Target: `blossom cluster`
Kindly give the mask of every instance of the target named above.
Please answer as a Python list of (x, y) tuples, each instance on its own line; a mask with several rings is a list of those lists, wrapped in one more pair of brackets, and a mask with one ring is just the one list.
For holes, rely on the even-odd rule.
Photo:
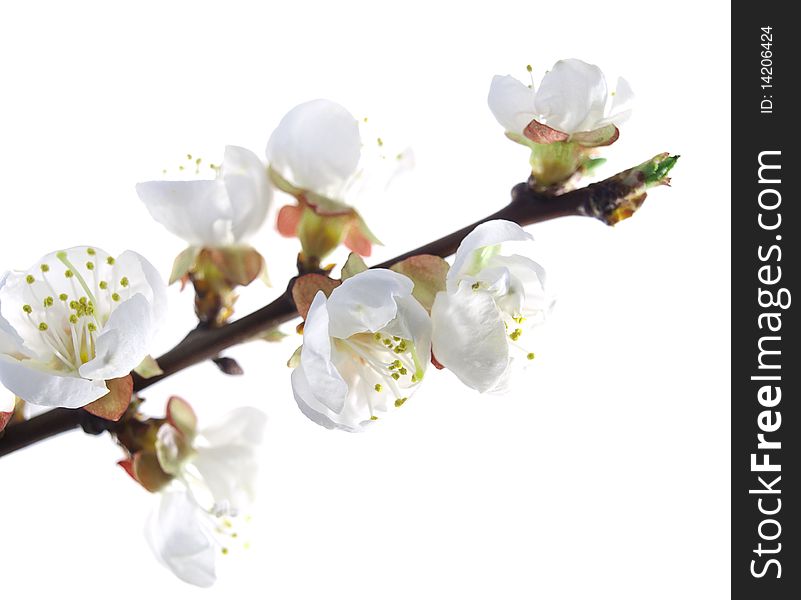
[[(302, 344), (289, 359), (292, 391), (300, 411), (316, 424), (349, 432), (361, 432), (406, 404), (433, 370), (448, 369), (467, 387), (485, 394), (506, 391), (514, 373), (536, 359), (537, 332), (554, 304), (530, 234), (513, 221), (489, 220), (475, 227), (461, 242), (452, 261), (421, 253), (384, 268), (368, 268), (363, 260), (379, 242), (358, 211), (372, 175), (358, 119), (337, 103), (319, 98), (296, 106), (282, 118), (267, 141), (264, 159), (248, 149), (227, 145), (219, 164), (206, 164), (190, 154), (175, 176), (136, 184), (137, 195), (154, 219), (188, 245), (174, 262), (168, 281), (194, 286), (195, 310), (203, 328), (222, 326), (232, 315), (238, 289), (266, 275), (266, 259), (251, 244), (272, 211), (276, 191), (289, 197), (277, 212), (274, 225), (280, 234), (300, 240), (299, 275), (290, 290), (302, 320)], [(158, 559), (184, 581), (202, 586), (214, 583), (216, 556), (229, 553), (254, 492), (258, 447), (263, 438), (265, 416), (254, 408), (238, 408), (216, 426), (200, 429), (193, 408), (177, 396), (168, 400), (165, 417), (145, 417), (131, 374), (147, 379), (161, 370), (150, 354), (155, 336), (167, 315), (167, 285), (151, 262), (133, 251), (111, 254), (94, 246), (81, 246), (49, 253), (24, 270), (0, 276), (0, 381), (14, 396), (0, 398), (0, 431), (21, 403), (84, 410), (116, 425), (110, 430), (126, 455), (119, 465), (145, 489), (159, 495), (146, 535)], [(611, 95), (600, 69), (578, 60), (564, 60), (546, 73), (537, 89), (506, 75), (493, 78), (488, 97), (489, 107), (509, 138), (531, 149), (531, 185), (540, 190), (561, 190), (596, 163), (595, 149), (615, 142), (633, 94), (622, 78)], [(337, 280), (321, 262), (341, 244), (352, 251)], [(411, 153), (406, 150), (391, 157), (383, 178), (410, 165)]]

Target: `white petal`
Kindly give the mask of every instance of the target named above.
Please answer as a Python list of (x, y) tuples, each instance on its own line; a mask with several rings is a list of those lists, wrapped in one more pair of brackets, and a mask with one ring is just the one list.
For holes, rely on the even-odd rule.
[(114, 273), (118, 280), (123, 277), (127, 277), (129, 281), (128, 293), (132, 295), (138, 293), (143, 295), (149, 302), (153, 319), (153, 331), (149, 332), (151, 336), (155, 334), (156, 330), (163, 325), (168, 313), (167, 286), (164, 280), (154, 266), (143, 256), (133, 251), (128, 250), (122, 253), (116, 260), (114, 267)]
[(518, 225), (510, 221), (502, 220), (493, 220), (479, 225), (465, 237), (456, 252), (453, 265), (448, 272), (447, 283), (450, 291), (455, 291), (456, 283), (466, 274), (475, 274), (484, 267), (492, 252), (481, 252), (486, 248), (491, 248), (504, 242), (519, 241), (527, 241), (533, 238)]
[(286, 114), (270, 137), (266, 152), (268, 162), (279, 174), (296, 187), (314, 192), (326, 197), (340, 200), (347, 180), (356, 172), (361, 154), (361, 142), (357, 120), (343, 107), (329, 100), (319, 99), (297, 105)]
[(291, 382), (293, 391), (293, 395), (302, 413), (308, 418), (314, 422), (328, 429), (343, 428), (340, 424), (336, 422), (330, 417), (336, 414), (317, 400), (317, 396), (307, 378), (302, 366), (293, 371), (291, 377)]
[(199, 447), (192, 463), (198, 471), (213, 500), (213, 510), (235, 515), (246, 509), (252, 503), (255, 493), (255, 483), (258, 470), (258, 461), (252, 446), (238, 445), (233, 444), (219, 447)]
[(356, 333), (379, 331), (396, 316), (398, 310), (395, 298), (410, 295), (414, 286), (413, 282), (408, 277), (386, 269), (372, 269), (358, 274), (344, 281), (341, 285), (334, 289), (328, 301), (328, 313), (330, 317), (329, 332), (331, 336), (345, 339)]
[(302, 369), (309, 386), (308, 392), (312, 394), (311, 398), (303, 398), (307, 404), (319, 403), (328, 409), (337, 412), (342, 411), (348, 391), (348, 386), (333, 364), (332, 357), (329, 316), (324, 293), (319, 291), (313, 301), (308, 313), (304, 326), (303, 346), (301, 352), (301, 366), (297, 369)]
[(219, 179), (214, 180), (182, 181), (151, 181), (136, 184), (136, 191), (154, 219), (163, 225), (167, 230), (181, 238), (191, 245), (212, 247), (229, 245), (234, 241), (231, 225), (232, 214), (224, 182)]
[(630, 118), (635, 97), (634, 93), (628, 81), (619, 76), (609, 112), (606, 121), (619, 126)]
[(506, 330), (499, 310), (490, 294), (483, 291), (473, 291), (469, 285), (462, 285), (456, 293), (439, 292), (432, 307), (433, 341), (432, 351), (437, 361), (450, 370), (466, 385), (481, 392), (489, 391), (496, 387), (502, 379), (509, 363), (509, 351)]
[(226, 146), (222, 168), (222, 175), (230, 204), (230, 213), (232, 220), (231, 230), (234, 240), (238, 243), (245, 241), (249, 236), (259, 230), (266, 218), (272, 199), (272, 188), (268, 180), (266, 168), (256, 154), (249, 150), (235, 146)]
[(598, 67), (576, 59), (560, 60), (544, 77), (537, 92), (536, 105), (538, 110), (543, 116), (547, 125), (565, 133), (593, 130), (596, 122), (602, 119), (607, 97), (607, 87), (603, 73)]
[(15, 356), (25, 354), (24, 342), (16, 330), (2, 315), (2, 300), (5, 295), (3, 292), (9, 273), (7, 272), (0, 276), (0, 354), (6, 354)]
[(46, 372), (38, 368), (30, 361), (19, 361), (4, 355), (0, 355), (0, 382), (13, 393), (29, 403), (43, 406), (54, 407), (79, 408), (96, 400), (107, 394), (108, 390), (103, 381), (91, 381), (73, 376), (62, 376)]
[(158, 507), (150, 517), (145, 531), (147, 540), (156, 556), (178, 577), (185, 582), (202, 587), (209, 587), (216, 581), (215, 564), (217, 549), (203, 521), (205, 516), (184, 490), (172, 488), (162, 493)]
[(13, 411), (15, 407), (15, 398), (13, 394), (7, 393), (3, 393), (0, 390), (0, 413), (8, 413)]
[(495, 75), (492, 80), (488, 96), (488, 105), (496, 119), (506, 131), (514, 133), (521, 134), (525, 128), (537, 115), (535, 100), (535, 91), (510, 75), (503, 76)]
[(148, 353), (148, 345), (152, 337), (153, 322), (150, 305), (142, 294), (134, 294), (131, 298), (121, 303), (114, 311), (96, 339), (96, 356), (81, 366), (78, 371), (82, 377), (89, 379), (111, 379), (124, 376), (137, 367)]
[(200, 434), (211, 446), (220, 446), (237, 443), (238, 444), (255, 446), (262, 443), (267, 420), (266, 414), (260, 410), (252, 407), (239, 407), (225, 414), (222, 419), (212, 426), (203, 429)]
[(431, 349), (431, 319), (427, 311), (412, 295), (396, 298), (398, 312), (396, 318), (387, 325), (383, 330), (387, 334), (401, 337), (405, 339), (411, 339), (414, 345), (414, 352), (424, 373), (430, 361)]
[(493, 269), (503, 269), (509, 274), (508, 279), (509, 284), (504, 296), (496, 296), (496, 301), (501, 309), (512, 316), (523, 316), (529, 318), (537, 316), (544, 317), (553, 304), (553, 299), (545, 292), (544, 285), (546, 276), (544, 268), (534, 261), (526, 257), (518, 255), (509, 256), (494, 256), (488, 263), (488, 267), (477, 276), (480, 281), (487, 281), (486, 271)]

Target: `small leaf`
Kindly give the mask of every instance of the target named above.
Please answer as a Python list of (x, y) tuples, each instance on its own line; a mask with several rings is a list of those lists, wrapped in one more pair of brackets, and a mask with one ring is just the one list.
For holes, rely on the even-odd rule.
[(413, 295), (429, 313), (437, 293), (445, 290), (445, 280), (450, 267), (444, 259), (433, 255), (417, 255), (396, 263), (389, 268), (408, 277), (414, 282)]
[(271, 343), (281, 342), (285, 338), (289, 336), (276, 328), (259, 335), (257, 338), (258, 339)]
[(208, 261), (216, 267), (228, 283), (235, 286), (247, 286), (260, 276), (264, 269), (264, 259), (256, 250), (248, 246), (236, 247), (204, 249), (198, 262)]
[(188, 402), (177, 396), (171, 396), (167, 404), (166, 415), (168, 423), (190, 439), (194, 437), (197, 427), (197, 418), (194, 411)]
[(320, 274), (314, 273), (301, 276), (297, 279), (292, 287), (292, 297), (300, 316), (305, 320), (309, 309), (317, 292), (321, 290), (328, 296), (341, 282)]
[(211, 360), (224, 374), (236, 376), (244, 374), (244, 371), (235, 359), (228, 357), (216, 357)]
[(132, 460), (132, 470), (134, 478), (146, 489), (151, 492), (157, 492), (169, 483), (174, 477), (164, 472), (155, 453), (151, 451), (143, 451), (135, 454)]
[(296, 368), (301, 365), (301, 360), (302, 344), (294, 352), (290, 358), (287, 362), (287, 366), (290, 368)]
[(366, 264), (360, 255), (352, 251), (349, 255), (347, 260), (341, 270), (341, 278), (343, 281), (359, 273), (366, 271), (368, 268)]
[(619, 137), (619, 130), (614, 124), (610, 124), (592, 131), (579, 132), (571, 135), (569, 141), (574, 142), (584, 147), (590, 147), (607, 146), (613, 144)]
[(148, 379), (157, 376), (162, 375), (163, 371), (158, 364), (158, 362), (152, 356), (148, 355), (143, 360), (134, 370), (141, 378)]
[(190, 246), (180, 253), (175, 259), (169, 281), (170, 285), (180, 280), (191, 270), (200, 251), (199, 248)]
[(133, 390), (133, 380), (130, 374), (124, 377), (106, 381), (106, 385), (109, 389), (109, 393), (97, 400), (85, 406), (84, 409), (91, 414), (106, 420), (118, 421), (126, 411), (131, 401)]

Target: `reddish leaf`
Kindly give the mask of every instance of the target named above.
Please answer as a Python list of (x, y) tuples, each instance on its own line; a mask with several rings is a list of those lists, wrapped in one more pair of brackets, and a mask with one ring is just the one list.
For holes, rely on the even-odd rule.
[(128, 374), (126, 377), (105, 381), (110, 393), (84, 407), (86, 411), (101, 418), (113, 421), (118, 421), (125, 412), (130, 404), (133, 391), (133, 378)]
[(167, 404), (166, 415), (168, 423), (190, 439), (194, 437), (197, 427), (197, 418), (195, 413), (190, 404), (178, 396), (171, 396)]
[(155, 492), (160, 490), (174, 478), (163, 471), (155, 453), (142, 451), (134, 454), (132, 462), (134, 478), (146, 489), (151, 492)]
[(6, 426), (13, 416), (13, 412), (0, 412), (0, 432), (2, 432)]
[(348, 228), (348, 231), (344, 240), (344, 245), (353, 252), (365, 257), (370, 257), (372, 250), (372, 242), (367, 236), (363, 234), (359, 227), (354, 224)]
[(523, 133), (525, 137), (539, 144), (549, 144), (557, 142), (563, 142), (567, 140), (569, 136), (565, 133), (538, 122), (537, 120), (532, 120), (526, 127)]
[(293, 237), (296, 235), (298, 226), (303, 212), (303, 207), (296, 205), (286, 205), (280, 209), (277, 218), (276, 226), (278, 231), (282, 236), (289, 237)]
[(394, 271), (409, 277), (414, 283), (413, 295), (423, 306), (426, 310), (430, 311), (437, 293), (445, 290), (445, 280), (450, 267), (446, 261), (440, 257), (432, 255), (416, 255), (394, 264), (390, 268)]
[(132, 479), (137, 480), (133, 464), (133, 460), (131, 458), (128, 458), (118, 461), (118, 466), (122, 467), (125, 471)]
[(328, 296), (341, 282), (320, 274), (312, 273), (299, 277), (295, 282), (292, 288), (292, 296), (299, 313), (304, 320), (306, 318), (309, 309), (317, 292), (321, 290)]

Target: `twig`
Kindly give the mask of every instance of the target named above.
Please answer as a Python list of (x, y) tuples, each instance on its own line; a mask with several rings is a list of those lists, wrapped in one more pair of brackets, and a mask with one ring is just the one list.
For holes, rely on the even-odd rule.
[[(661, 154), (646, 162), (603, 181), (558, 195), (535, 192), (529, 183), (521, 183), (512, 188), (512, 200), (505, 208), (455, 232), (377, 265), (373, 268), (386, 268), (403, 259), (420, 254), (433, 254), (444, 258), (454, 253), (465, 236), (481, 223), (497, 219), (506, 219), (524, 226), (566, 216), (585, 216), (598, 219), (610, 225), (630, 216), (643, 203), (647, 187), (669, 183), (668, 172), (675, 162), (675, 157)], [(252, 339), (298, 316), (291, 294), (294, 277), (284, 293), (266, 306), (237, 320), (217, 328), (199, 328), (192, 331), (172, 349), (157, 359), (163, 374), (146, 379), (134, 374), (134, 390), (138, 392), (167, 377), (195, 364), (214, 358), (225, 349)], [(88, 416), (85, 411), (58, 408), (23, 422), (8, 427), (0, 439), (0, 457), (47, 438), (81, 426), (89, 433), (97, 433), (115, 428), (116, 423)]]

